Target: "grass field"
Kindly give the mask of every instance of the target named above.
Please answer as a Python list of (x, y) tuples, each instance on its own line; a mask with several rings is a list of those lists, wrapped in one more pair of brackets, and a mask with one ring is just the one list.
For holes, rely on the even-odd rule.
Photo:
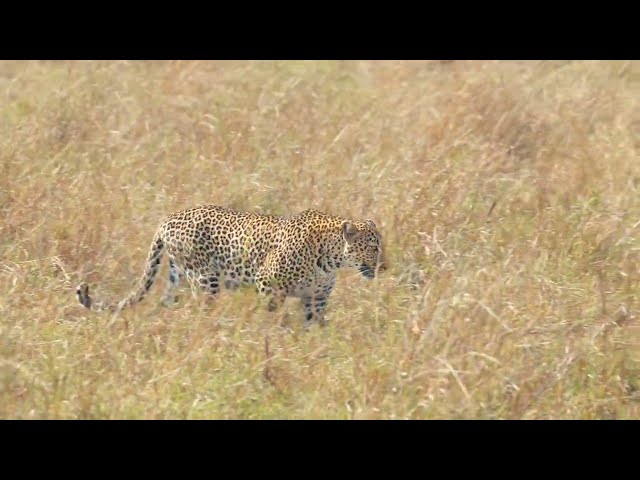
[[(640, 62), (479, 62), (226, 61), (216, 62), (4, 62), (0, 71), (0, 418), (41, 419), (111, 418), (374, 419), (598, 419), (640, 418)], [(355, 219), (373, 218), (385, 238), (389, 269), (372, 283), (351, 271), (341, 272), (327, 310), (328, 327), (302, 331), (299, 301), (290, 299), (281, 313), (254, 308), (258, 298), (252, 289), (223, 292), (214, 303), (184, 287), (177, 308), (157, 308), (166, 283), (166, 264), (145, 302), (116, 316), (90, 312), (77, 303), (73, 290), (80, 281), (88, 281), (95, 297), (121, 298), (138, 283), (152, 236), (164, 215), (202, 202), (283, 215), (311, 208)]]

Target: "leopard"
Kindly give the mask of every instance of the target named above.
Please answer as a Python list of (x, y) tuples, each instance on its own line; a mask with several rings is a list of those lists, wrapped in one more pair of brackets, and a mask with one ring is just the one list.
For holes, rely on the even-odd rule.
[(223, 287), (233, 289), (248, 285), (254, 286), (269, 312), (280, 309), (287, 297), (299, 298), (304, 312), (303, 325), (306, 329), (314, 323), (326, 326), (325, 311), (328, 299), (334, 289), (338, 269), (354, 269), (368, 280), (373, 280), (377, 274), (388, 268), (382, 236), (372, 219), (354, 220), (310, 209), (292, 215), (277, 215), (234, 210), (223, 206), (207, 204), (178, 211), (164, 217), (156, 231), (150, 246), (145, 268), (137, 288), (121, 301), (96, 300), (90, 295), (88, 283), (82, 282), (76, 287), (76, 296), (81, 305), (93, 311), (118, 312), (143, 300), (156, 280), (163, 254), (167, 254), (169, 267), (168, 284), (161, 303), (164, 307), (177, 304), (175, 290), (185, 276), (192, 285), (215, 297)]

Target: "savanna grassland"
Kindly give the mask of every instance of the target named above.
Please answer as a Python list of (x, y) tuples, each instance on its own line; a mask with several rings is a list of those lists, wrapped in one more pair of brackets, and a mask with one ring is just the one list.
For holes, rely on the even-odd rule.
[[(111, 418), (390, 419), (591, 419), (640, 417), (640, 62), (341, 61), (0, 62), (0, 418), (39, 419)], [(280, 313), (257, 308), (257, 294), (251, 289), (223, 292), (215, 302), (183, 285), (176, 308), (158, 307), (167, 279), (166, 263), (145, 302), (115, 315), (90, 312), (78, 304), (73, 290), (80, 281), (88, 281), (95, 297), (121, 298), (137, 285), (153, 234), (164, 215), (202, 202), (283, 215), (314, 208), (353, 219), (373, 218), (385, 238), (389, 269), (372, 282), (352, 271), (341, 271), (327, 310), (328, 327), (302, 331), (299, 301), (291, 298)]]

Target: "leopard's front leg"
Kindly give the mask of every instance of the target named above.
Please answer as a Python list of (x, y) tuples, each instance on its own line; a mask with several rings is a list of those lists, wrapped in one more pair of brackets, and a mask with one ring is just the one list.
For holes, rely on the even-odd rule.
[(286, 291), (281, 283), (272, 275), (260, 271), (256, 274), (255, 281), (256, 287), (260, 296), (267, 304), (268, 311), (272, 312), (280, 308), (283, 304), (286, 297)]
[(314, 321), (322, 326), (326, 326), (326, 321), (324, 315), (324, 311), (326, 307), (327, 300), (331, 293), (335, 284), (335, 277), (331, 277), (324, 285), (317, 286), (311, 294), (303, 295), (301, 299), (304, 312), (304, 328), (308, 329)]

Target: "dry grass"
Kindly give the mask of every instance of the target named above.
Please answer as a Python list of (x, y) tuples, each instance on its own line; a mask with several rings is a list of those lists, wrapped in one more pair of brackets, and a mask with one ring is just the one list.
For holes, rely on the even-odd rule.
[[(640, 63), (632, 62), (2, 62), (0, 68), (0, 418), (636, 418), (640, 415), (640, 338), (638, 328), (640, 281)], [(115, 317), (90, 313), (75, 302), (73, 287), (82, 279), (91, 282), (95, 296), (121, 296), (132, 288), (141, 274), (149, 242), (162, 215), (203, 202), (280, 214), (315, 208), (346, 216), (375, 219), (385, 236), (391, 268), (373, 283), (347, 271), (340, 276), (327, 313), (329, 327), (302, 333), (299, 302), (290, 300), (285, 307), (291, 329), (280, 326), (282, 315), (254, 309), (257, 297), (251, 289), (224, 293), (216, 303), (184, 291), (177, 309), (156, 309), (166, 278), (142, 304)]]

